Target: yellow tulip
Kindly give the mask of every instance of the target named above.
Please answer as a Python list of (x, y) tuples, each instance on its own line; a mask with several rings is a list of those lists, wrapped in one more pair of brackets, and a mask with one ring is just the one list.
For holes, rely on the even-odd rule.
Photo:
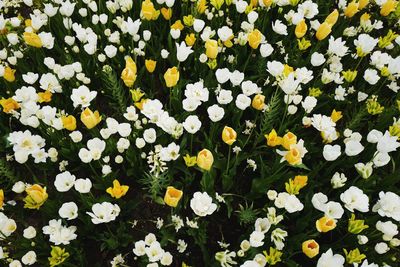
[(222, 139), (226, 144), (231, 145), (236, 141), (237, 135), (236, 131), (232, 128), (227, 126), (225, 126), (222, 132)]
[(164, 77), (166, 84), (167, 87), (173, 87), (178, 83), (180, 76), (179, 69), (178, 71), (177, 67), (173, 67), (168, 69), (167, 70), (164, 75)]
[(257, 49), (261, 42), (262, 36), (261, 32), (257, 29), (256, 29), (249, 33), (248, 36), (248, 42), (251, 48), (256, 49)]
[(175, 20), (175, 23), (171, 25), (171, 29), (180, 30), (181, 32), (184, 28), (184, 26), (181, 21), (182, 20), (177, 20), (176, 22)]
[(167, 8), (163, 7), (162, 9), (161, 7), (161, 13), (165, 20), (170, 20), (170, 19), (172, 16), (172, 10), (171, 8)]
[(81, 114), (81, 116), (80, 118), (83, 124), (89, 129), (91, 129), (95, 127), (101, 121), (102, 117), (100, 116), (98, 111), (93, 112), (90, 108), (87, 107)]
[(316, 227), (319, 232), (323, 232), (324, 233), (332, 230), (336, 227), (336, 223), (335, 220), (326, 216), (323, 217), (316, 221)]
[(121, 74), (121, 77), (124, 82), (126, 86), (130, 87), (133, 86), (137, 76), (137, 69), (136, 64), (131, 57), (127, 57), (125, 62), (126, 64), (125, 68), (124, 69)]
[(145, 64), (146, 68), (149, 73), (153, 73), (156, 67), (156, 64), (157, 62), (153, 60), (149, 59), (147, 60), (145, 60)]
[(135, 89), (131, 89), (130, 91), (132, 98), (133, 101), (136, 102), (140, 101), (140, 99), (146, 94), (139, 88)]
[(191, 156), (188, 154), (186, 154), (183, 158), (187, 167), (191, 167), (196, 165), (197, 159), (197, 157), (195, 156)]
[(330, 34), (332, 29), (330, 28), (332, 27), (330, 23), (324, 22), (319, 27), (316, 33), (316, 38), (320, 41), (324, 39)]
[(287, 153), (285, 156), (286, 161), (291, 165), (296, 165), (301, 164), (302, 160), (299, 150), (296, 148), (291, 148)]
[(304, 18), (300, 23), (297, 24), (295, 30), (295, 34), (297, 38), (302, 38), (306, 33), (308, 28), (306, 23), (305, 22)]
[(76, 128), (76, 119), (73, 115), (70, 115), (66, 116), (62, 116), (61, 118), (63, 125), (64, 128), (70, 131), (74, 131)]
[(4, 203), (4, 193), (3, 189), (0, 189), (0, 209), (3, 207)]
[(25, 27), (31, 27), (32, 25), (32, 20), (31, 19), (27, 19), (23, 22), (25, 23)]
[(343, 116), (341, 111), (337, 111), (334, 109), (331, 114), (331, 117), (332, 121), (336, 123), (336, 122), (340, 120)]
[(337, 9), (336, 9), (333, 11), (326, 17), (325, 22), (331, 25), (331, 26), (335, 25), (338, 19), (339, 15), (339, 13)]
[(285, 134), (282, 139), (282, 146), (287, 150), (289, 150), (291, 145), (296, 144), (297, 142), (297, 136), (292, 133), (293, 132), (289, 132)]
[(258, 95), (255, 95), (252, 101), (252, 107), (257, 110), (263, 110), (265, 106), (265, 96), (260, 94), (256, 94)]
[(197, 156), (197, 164), (199, 168), (209, 171), (211, 168), (213, 164), (214, 159), (212, 153), (208, 149), (204, 149), (200, 151)]
[(359, 3), (354, 1), (350, 3), (349, 3), (346, 8), (344, 12), (344, 15), (349, 18), (353, 17), (355, 14), (359, 12)]
[(46, 187), (42, 188), (39, 184), (34, 184), (25, 189), (27, 195), (24, 199), (25, 204), (24, 207), (30, 209), (39, 209), (44, 203), (47, 199), (48, 195), (46, 191)]
[(282, 138), (278, 136), (275, 130), (273, 128), (270, 133), (264, 136), (267, 140), (267, 145), (271, 147), (275, 147), (276, 146), (281, 145), (282, 141)]
[(168, 186), (166, 192), (165, 191), (164, 201), (168, 206), (172, 207), (176, 207), (181, 198), (183, 194), (183, 191), (177, 189), (172, 186)]
[(111, 195), (111, 197), (118, 199), (125, 195), (126, 195), (127, 192), (129, 188), (129, 186), (125, 185), (120, 185), (120, 183), (119, 181), (115, 179), (113, 182), (113, 187), (110, 187), (106, 189), (106, 192)]
[(302, 250), (305, 255), (310, 258), (312, 258), (319, 254), (319, 245), (316, 241), (311, 239), (311, 240), (304, 241), (302, 244)]
[(207, 8), (207, 0), (198, 0), (197, 5), (197, 11), (201, 14), (203, 14)]
[(196, 40), (195, 34), (193, 33), (189, 34), (187, 34), (185, 38), (185, 42), (187, 46), (193, 46)]
[(288, 77), (290, 73), (294, 72), (294, 71), (293, 67), (289, 66), (288, 64), (284, 64), (284, 69), (283, 74), (287, 77)]
[(0, 99), (0, 105), (2, 106), (3, 112), (7, 113), (11, 113), (15, 110), (20, 108), (20, 105), (14, 99), (10, 97), (10, 98), (5, 99), (5, 98)]
[(152, 20), (156, 11), (154, 7), (154, 5), (150, 0), (146, 0), (142, 2), (142, 4), (141, 11), (143, 16), (144, 16), (146, 20)]
[(144, 103), (145, 103), (149, 100), (145, 98), (143, 98), (138, 102), (136, 102), (134, 103), (135, 107), (136, 107), (140, 110), (144, 109), (143, 108)]
[(360, 10), (364, 8), (369, 4), (369, 0), (359, 0), (359, 8)]
[(218, 42), (216, 40), (208, 39), (205, 44), (206, 52), (207, 57), (211, 59), (215, 59), (217, 57), (218, 53)]
[(52, 96), (52, 94), (50, 90), (46, 90), (45, 92), (39, 92), (38, 95), (39, 99), (38, 102), (40, 103), (47, 102), (51, 102)]
[(15, 71), (17, 71), (13, 69), (8, 66), (6, 68), (5, 66), (3, 78), (7, 81), (10, 82), (14, 82), (15, 80)]
[(269, 7), (272, 5), (273, 1), (274, 0), (262, 0), (264, 5), (264, 6)]
[(304, 175), (298, 175), (294, 177), (294, 184), (298, 186), (299, 188), (300, 189), (301, 189), (307, 185), (308, 180), (308, 176)]
[(398, 3), (398, 1), (392, 0), (388, 0), (381, 6), (380, 15), (384, 16), (388, 16), (389, 14), (395, 10), (396, 10)]
[(36, 47), (37, 48), (41, 48), (42, 46), (42, 42), (40, 38), (36, 33), (28, 32), (24, 32), (23, 34), (23, 38), (26, 44), (30, 46)]

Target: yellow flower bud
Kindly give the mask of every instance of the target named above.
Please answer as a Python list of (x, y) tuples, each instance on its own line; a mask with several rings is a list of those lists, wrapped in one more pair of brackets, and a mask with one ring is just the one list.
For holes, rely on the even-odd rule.
[(328, 232), (332, 230), (336, 227), (336, 221), (333, 219), (326, 216), (323, 217), (316, 221), (316, 227), (319, 232), (324, 232), (322, 233)]
[(31, 19), (27, 19), (23, 22), (25, 23), (25, 27), (31, 27), (32, 25), (32, 20)]
[(154, 4), (150, 1), (152, 0), (146, 0), (142, 2), (142, 5), (141, 10), (142, 14), (146, 20), (152, 20), (156, 11), (154, 7)]
[(208, 171), (210, 170), (213, 164), (214, 159), (212, 153), (208, 149), (204, 149), (200, 151), (197, 156), (197, 166), (202, 169)]
[(224, 0), (210, 0), (211, 5), (215, 7), (215, 9), (219, 10), (222, 6), (224, 4)]
[(286, 154), (284, 158), (285, 158), (287, 162), (291, 165), (296, 165), (301, 164), (302, 160), (300, 152), (297, 148), (291, 148)]
[(325, 22), (331, 25), (331, 26), (335, 25), (338, 19), (339, 15), (339, 13), (337, 9), (336, 9), (333, 11), (326, 17)]
[(140, 110), (144, 109), (143, 108), (144, 102), (145, 104), (148, 100), (149, 99), (142, 98), (139, 102), (135, 102), (134, 105)]
[(282, 138), (278, 136), (275, 130), (273, 128), (270, 133), (264, 136), (267, 140), (267, 145), (271, 147), (275, 147), (276, 146), (281, 145), (282, 141)]
[(207, 8), (207, 0), (198, 0), (197, 5), (197, 11), (201, 14), (203, 14)]
[(298, 43), (299, 50), (303, 51), (307, 49), (311, 46), (311, 42), (308, 40), (304, 38), (300, 38), (302, 39), (297, 39), (297, 43)]
[(156, 64), (157, 62), (153, 60), (149, 59), (147, 59), (146, 61), (145, 59), (145, 64), (146, 68), (149, 73), (153, 73), (156, 67)]
[(208, 39), (205, 44), (206, 52), (207, 57), (211, 59), (215, 59), (217, 57), (218, 53), (218, 42), (216, 40)]
[(119, 181), (115, 179), (113, 182), (113, 187), (110, 187), (106, 189), (106, 192), (111, 195), (111, 197), (118, 199), (125, 195), (126, 195), (127, 192), (129, 188), (129, 186), (125, 185), (120, 185), (120, 183)]
[(48, 195), (46, 191), (46, 187), (42, 188), (39, 184), (34, 184), (25, 189), (27, 195), (24, 199), (25, 204), (24, 207), (30, 209), (39, 209), (44, 203), (47, 199)]
[(294, 180), (294, 184), (298, 185), (300, 189), (301, 189), (307, 185), (308, 180), (308, 176), (304, 175), (298, 175), (296, 176), (295, 176)]
[(184, 16), (183, 19), (184, 24), (189, 27), (191, 27), (193, 25), (195, 18), (191, 15), (187, 15), (189, 16)]
[(320, 41), (326, 38), (331, 32), (332, 28), (331, 24), (324, 22), (319, 27), (316, 33), (316, 38)]
[(76, 128), (76, 120), (74, 116), (70, 115), (68, 116), (62, 116), (61, 118), (63, 125), (64, 128), (70, 131), (74, 131)]
[(193, 33), (189, 33), (191, 34), (187, 34), (185, 38), (186, 45), (189, 46), (193, 46), (196, 40), (195, 34)]
[(20, 108), (20, 105), (14, 99), (10, 97), (10, 98), (5, 99), (5, 98), (0, 99), (0, 104), (2, 107), (4, 113), (12, 113), (12, 111), (13, 111)]
[(366, 255), (361, 253), (360, 252), (358, 248), (348, 251), (345, 249), (343, 249), (346, 257), (346, 261), (347, 263), (352, 265), (357, 263), (360, 264), (366, 257)]
[(311, 240), (304, 241), (302, 244), (302, 250), (305, 255), (310, 258), (312, 258), (318, 255), (319, 253), (319, 245), (315, 240), (311, 239)]
[(181, 32), (184, 28), (184, 26), (181, 21), (182, 20), (177, 20), (176, 22), (175, 20), (175, 23), (171, 25), (171, 29), (180, 30)]
[(273, 1), (274, 0), (262, 0), (264, 5), (267, 7), (270, 7), (272, 5)]
[(351, 216), (351, 217), (348, 222), (348, 232), (352, 233), (353, 234), (358, 234), (362, 232), (365, 228), (366, 229), (370, 227), (367, 225), (365, 225), (365, 221), (363, 220), (357, 220), (355, 219), (355, 215), (354, 212)]
[(359, 2), (359, 10), (361, 10), (366, 7), (369, 3), (369, 0), (359, 0), (358, 4)]
[(136, 88), (138, 89), (131, 89), (130, 91), (132, 98), (133, 101), (135, 102), (139, 102), (140, 100), (145, 94), (146, 93), (142, 92), (140, 88)]
[(388, 0), (381, 6), (380, 15), (384, 16), (388, 16), (389, 14), (395, 10), (396, 10), (397, 4), (398, 6), (398, 1), (392, 0)]
[(263, 110), (265, 106), (265, 96), (260, 94), (256, 94), (258, 95), (255, 95), (252, 101), (252, 107), (257, 110)]
[(186, 154), (183, 158), (187, 167), (191, 167), (196, 165), (197, 159), (197, 157), (195, 156), (191, 156), (188, 154)]
[(95, 127), (101, 121), (102, 117), (100, 116), (98, 111), (93, 112), (90, 108), (87, 107), (81, 114), (81, 116), (80, 118), (83, 124), (89, 129), (91, 129)]
[(248, 42), (251, 48), (256, 49), (257, 49), (261, 42), (262, 36), (261, 32), (257, 29), (256, 29), (249, 33), (248, 36)]
[(299, 23), (297, 24), (295, 30), (295, 34), (297, 38), (302, 38), (306, 33), (308, 28), (306, 23), (304, 19)]
[(343, 116), (341, 111), (336, 111), (335, 108), (332, 112), (330, 118), (331, 116), (332, 121), (336, 123), (336, 122), (340, 120)]
[(30, 46), (36, 47), (37, 48), (41, 48), (42, 46), (42, 42), (40, 38), (36, 33), (28, 32), (24, 32), (23, 34), (23, 38), (26, 44)]
[(1, 210), (4, 204), (4, 193), (3, 189), (0, 189), (0, 208)]
[(297, 136), (292, 133), (293, 132), (289, 132), (285, 134), (282, 139), (282, 146), (287, 150), (289, 150), (291, 145), (297, 143)]
[(161, 7), (161, 13), (165, 20), (170, 20), (170, 19), (172, 16), (172, 10), (171, 8), (167, 8), (163, 7), (162, 9)]
[(176, 207), (181, 198), (183, 194), (183, 191), (177, 189), (172, 186), (168, 186), (166, 191), (165, 193), (164, 200), (165, 204), (166, 204), (171, 207)]
[(358, 72), (356, 70), (352, 71), (353, 70), (348, 70), (346, 71), (342, 71), (343, 78), (349, 83), (353, 82), (354, 81), (356, 77)]
[(121, 78), (126, 86), (129, 87), (133, 86), (137, 76), (137, 69), (136, 64), (131, 57), (127, 57), (125, 63), (127, 64), (121, 74)]
[(15, 80), (15, 71), (17, 71), (13, 69), (8, 66), (6, 68), (5, 66), (3, 78), (7, 81), (10, 82), (14, 82)]
[(227, 126), (225, 126), (222, 132), (222, 139), (226, 144), (231, 145), (236, 141), (237, 135), (236, 131), (232, 128)]
[(288, 64), (284, 64), (284, 68), (283, 73), (286, 77), (288, 77), (290, 73), (294, 72), (294, 71), (293, 67), (289, 66)]
[(40, 103), (47, 102), (45, 103), (50, 102), (51, 102), (52, 96), (52, 94), (50, 90), (46, 90), (45, 92), (39, 92), (38, 95), (39, 99), (38, 102)]
[(362, 23), (366, 21), (370, 20), (371, 16), (369, 13), (364, 13), (360, 18), (360, 23)]
[(344, 12), (344, 15), (349, 18), (353, 17), (355, 14), (359, 12), (359, 3), (354, 1), (350, 3), (349, 3), (346, 8)]
[(174, 67), (167, 69), (167, 70), (164, 75), (164, 77), (166, 84), (167, 87), (173, 87), (178, 83), (180, 75), (179, 70), (176, 68), (178, 67)]

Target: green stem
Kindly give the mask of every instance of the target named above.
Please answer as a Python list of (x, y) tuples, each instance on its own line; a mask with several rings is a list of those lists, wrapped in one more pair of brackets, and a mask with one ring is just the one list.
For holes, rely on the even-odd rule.
[(226, 174), (228, 174), (230, 162), (231, 152), (231, 147), (229, 147), (228, 158), (226, 170)]

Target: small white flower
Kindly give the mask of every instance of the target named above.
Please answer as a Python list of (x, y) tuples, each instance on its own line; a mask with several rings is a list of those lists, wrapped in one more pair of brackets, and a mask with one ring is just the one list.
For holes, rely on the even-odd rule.
[(77, 218), (78, 214), (78, 209), (77, 205), (73, 202), (67, 202), (62, 205), (58, 212), (61, 218), (68, 219), (66, 220), (71, 220)]
[(217, 205), (216, 204), (212, 202), (212, 198), (205, 192), (201, 193), (202, 192), (195, 192), (190, 202), (190, 206), (196, 215), (201, 216), (203, 217), (207, 215), (211, 215), (217, 209)]

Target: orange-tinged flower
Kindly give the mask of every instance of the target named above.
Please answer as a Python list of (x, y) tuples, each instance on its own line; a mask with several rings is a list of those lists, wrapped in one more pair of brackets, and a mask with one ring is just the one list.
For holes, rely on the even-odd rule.
[(106, 189), (106, 192), (112, 196), (114, 198), (118, 199), (125, 195), (126, 195), (127, 192), (129, 188), (129, 186), (125, 185), (120, 185), (120, 183), (119, 181), (115, 179), (113, 182), (113, 187), (110, 187)]
[(213, 164), (214, 159), (212, 153), (208, 149), (204, 149), (200, 151), (197, 156), (197, 166), (202, 169), (208, 171), (210, 170)]
[(163, 7), (162, 9), (161, 7), (161, 13), (165, 20), (170, 20), (170, 19), (172, 16), (172, 10), (171, 8), (167, 8)]
[(13, 111), (20, 108), (20, 105), (14, 99), (10, 97), (10, 98), (5, 99), (5, 98), (0, 99), (0, 105), (2, 106), (3, 112), (8, 113), (12, 113), (12, 111)]
[(323, 217), (316, 221), (316, 227), (319, 232), (325, 232), (323, 233), (333, 230), (336, 226), (336, 224), (335, 220), (326, 216)]
[(295, 34), (297, 38), (302, 38), (306, 33), (308, 28), (306, 23), (304, 19), (299, 23), (297, 24), (295, 30)]
[(4, 203), (4, 193), (3, 189), (0, 189), (0, 209), (3, 207)]
[(177, 20), (176, 22), (175, 20), (175, 23), (171, 25), (171, 29), (180, 30), (181, 32), (184, 28), (184, 26), (181, 21), (182, 20)]
[(281, 145), (282, 141), (282, 138), (278, 136), (275, 130), (273, 128), (270, 133), (264, 136), (267, 140), (267, 145), (271, 147), (275, 147), (276, 146)]
[(236, 131), (232, 128), (227, 126), (225, 126), (222, 132), (222, 139), (226, 144), (231, 145), (236, 141), (237, 135)]
[(80, 118), (83, 124), (89, 129), (91, 129), (95, 127), (100, 122), (102, 118), (99, 113), (98, 111), (93, 112), (88, 106), (81, 114), (81, 116)]
[(299, 189), (301, 189), (307, 185), (308, 180), (308, 176), (304, 175), (298, 175), (294, 177), (294, 183), (299, 186)]
[(51, 102), (52, 96), (52, 94), (50, 90), (46, 90), (45, 92), (39, 92), (38, 95), (39, 99), (39, 103), (47, 102)]
[(369, 0), (359, 0), (359, 8), (360, 10), (364, 8), (369, 4)]
[(289, 150), (291, 145), (296, 144), (297, 142), (297, 136), (291, 132), (289, 132), (285, 134), (282, 139), (282, 146), (287, 150)]
[(134, 105), (140, 110), (144, 109), (143, 108), (144, 103), (145, 103), (149, 100), (145, 98), (142, 98), (139, 102), (135, 102)]
[(311, 239), (311, 240), (304, 241), (302, 244), (302, 250), (305, 255), (310, 258), (312, 258), (319, 254), (319, 245), (315, 240)]
[(285, 157), (286, 161), (291, 165), (296, 165), (301, 164), (302, 160), (300, 152), (297, 148), (292, 148), (286, 153)]
[(168, 186), (164, 197), (164, 201), (168, 206), (172, 207), (176, 207), (181, 198), (183, 194), (183, 191), (179, 190), (172, 186)]

